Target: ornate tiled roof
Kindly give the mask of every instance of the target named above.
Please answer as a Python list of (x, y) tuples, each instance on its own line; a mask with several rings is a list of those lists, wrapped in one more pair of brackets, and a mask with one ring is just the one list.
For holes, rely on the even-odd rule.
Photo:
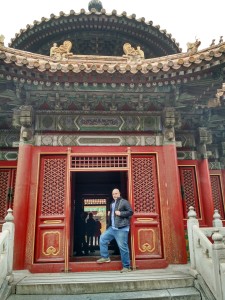
[(122, 55), (122, 47), (125, 42), (129, 42), (136, 47), (139, 45), (144, 51), (147, 58), (158, 57), (177, 53), (181, 52), (179, 45), (166, 30), (161, 30), (159, 26), (153, 26), (153, 21), (147, 21), (143, 18), (137, 19), (135, 14), (128, 16), (126, 12), (119, 14), (114, 9), (111, 13), (107, 13), (105, 9), (98, 11), (94, 8), (87, 12), (83, 9), (78, 13), (72, 10), (67, 14), (61, 11), (58, 17), (52, 13), (49, 18), (42, 18), (41, 21), (34, 21), (32, 25), (27, 25), (26, 29), (21, 29), (19, 33), (11, 40), (10, 47), (44, 55), (48, 55), (49, 50), (53, 43), (62, 43), (65, 39), (70, 40), (73, 44), (72, 52), (81, 55), (103, 55), (118, 56)]
[[(2, 67), (2, 72), (7, 74), (7, 69), (10, 67), (26, 70), (27, 77), (29, 77), (29, 73), (38, 72), (48, 74), (47, 78), (50, 80), (65, 73), (76, 74), (83, 72), (88, 74), (92, 73), (103, 74), (101, 73), (110, 74), (116, 73), (124, 74), (124, 80), (131, 76), (128, 74), (143, 74), (143, 78), (155, 76), (155, 82), (170, 82), (176, 80), (188, 80), (189, 77), (198, 74), (203, 74), (216, 67), (225, 65), (225, 43), (215, 45), (191, 55), (188, 53), (175, 54), (158, 58), (145, 59), (138, 57), (127, 56), (125, 55), (119, 57), (84, 55), (73, 55), (68, 58), (62, 58), (61, 60), (57, 60), (53, 57), (41, 55), (11, 48), (0, 46), (0, 60), (7, 67), (4, 72)], [(15, 77), (24, 77), (24, 75), (19, 72), (14, 74)], [(43, 76), (40, 80), (44, 80)]]

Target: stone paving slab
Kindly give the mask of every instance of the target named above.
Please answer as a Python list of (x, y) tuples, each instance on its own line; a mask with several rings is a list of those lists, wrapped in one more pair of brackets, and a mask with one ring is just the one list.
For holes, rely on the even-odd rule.
[(6, 300), (139, 300), (151, 300), (155, 299), (164, 300), (172, 299), (181, 300), (200, 300), (201, 298), (199, 293), (193, 286), (188, 288), (183, 288), (163, 290), (156, 290), (146, 291), (134, 292), (112, 293), (91, 294), (73, 295), (12, 295)]

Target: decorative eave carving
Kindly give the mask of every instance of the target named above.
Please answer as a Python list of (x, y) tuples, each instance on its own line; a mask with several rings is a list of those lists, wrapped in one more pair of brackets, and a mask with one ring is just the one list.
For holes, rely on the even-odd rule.
[[(91, 72), (95, 72), (100, 74), (106, 72), (112, 74), (116, 72), (123, 74), (128, 72), (135, 74), (139, 72), (145, 74), (162, 72), (163, 73), (171, 72), (175, 73), (175, 76), (185, 75), (176, 72), (184, 72), (188, 74), (197, 72), (217, 66), (225, 62), (225, 43), (219, 45), (216, 47), (208, 48), (190, 56), (189, 53), (182, 53), (158, 58), (134, 60), (130, 60), (130, 57), (125, 56), (123, 57), (116, 57), (84, 55), (71, 55), (67, 58), (63, 57), (60, 61), (56, 61), (55, 57), (50, 57), (5, 47), (0, 45), (0, 60), (7, 64), (14, 64), (19, 67), (25, 67), (28, 69), (36, 69), (41, 72), (65, 72), (63, 73), (72, 72), (76, 73), (83, 72), (89, 73)], [(197, 67), (201, 65), (201, 69)]]

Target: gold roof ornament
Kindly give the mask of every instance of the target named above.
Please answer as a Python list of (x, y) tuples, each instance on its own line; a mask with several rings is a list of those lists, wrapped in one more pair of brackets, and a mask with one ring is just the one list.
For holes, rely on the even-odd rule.
[(64, 41), (62, 45), (58, 46), (57, 47), (57, 43), (54, 43), (52, 47), (50, 49), (50, 57), (56, 58), (57, 59), (68, 58), (74, 54), (71, 52), (70, 51), (72, 47), (72, 42), (68, 41)]
[(196, 52), (197, 54), (198, 48), (201, 44), (201, 40), (200, 42), (197, 38), (196, 41), (192, 43), (188, 42), (187, 45), (187, 52), (191, 55), (195, 54)]
[(141, 50), (140, 46), (137, 46), (137, 49), (133, 48), (135, 47), (132, 47), (130, 43), (125, 43), (123, 46), (123, 50), (125, 54), (125, 56), (140, 56), (138, 57), (144, 58), (144, 52), (145, 51)]

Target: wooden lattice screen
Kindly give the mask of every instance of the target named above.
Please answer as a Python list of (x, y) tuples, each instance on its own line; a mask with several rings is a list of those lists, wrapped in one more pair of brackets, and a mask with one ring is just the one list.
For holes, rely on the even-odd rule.
[(3, 223), (7, 212), (7, 210), (9, 207), (10, 205), (12, 208), (13, 202), (15, 188), (16, 172), (16, 169), (7, 168), (3, 168), (1, 169), (0, 170), (0, 223)]
[(181, 185), (181, 189), (183, 204), (183, 216), (186, 220), (187, 218), (188, 211), (190, 206), (194, 207), (197, 214), (197, 218), (201, 218), (200, 205), (199, 196), (196, 177), (196, 171), (194, 166), (179, 166), (180, 177)]
[(214, 205), (214, 209), (217, 209), (220, 215), (221, 215), (221, 219), (225, 220), (225, 206), (223, 198), (221, 183), (221, 179), (219, 175), (210, 175), (211, 184), (212, 188), (213, 201)]

